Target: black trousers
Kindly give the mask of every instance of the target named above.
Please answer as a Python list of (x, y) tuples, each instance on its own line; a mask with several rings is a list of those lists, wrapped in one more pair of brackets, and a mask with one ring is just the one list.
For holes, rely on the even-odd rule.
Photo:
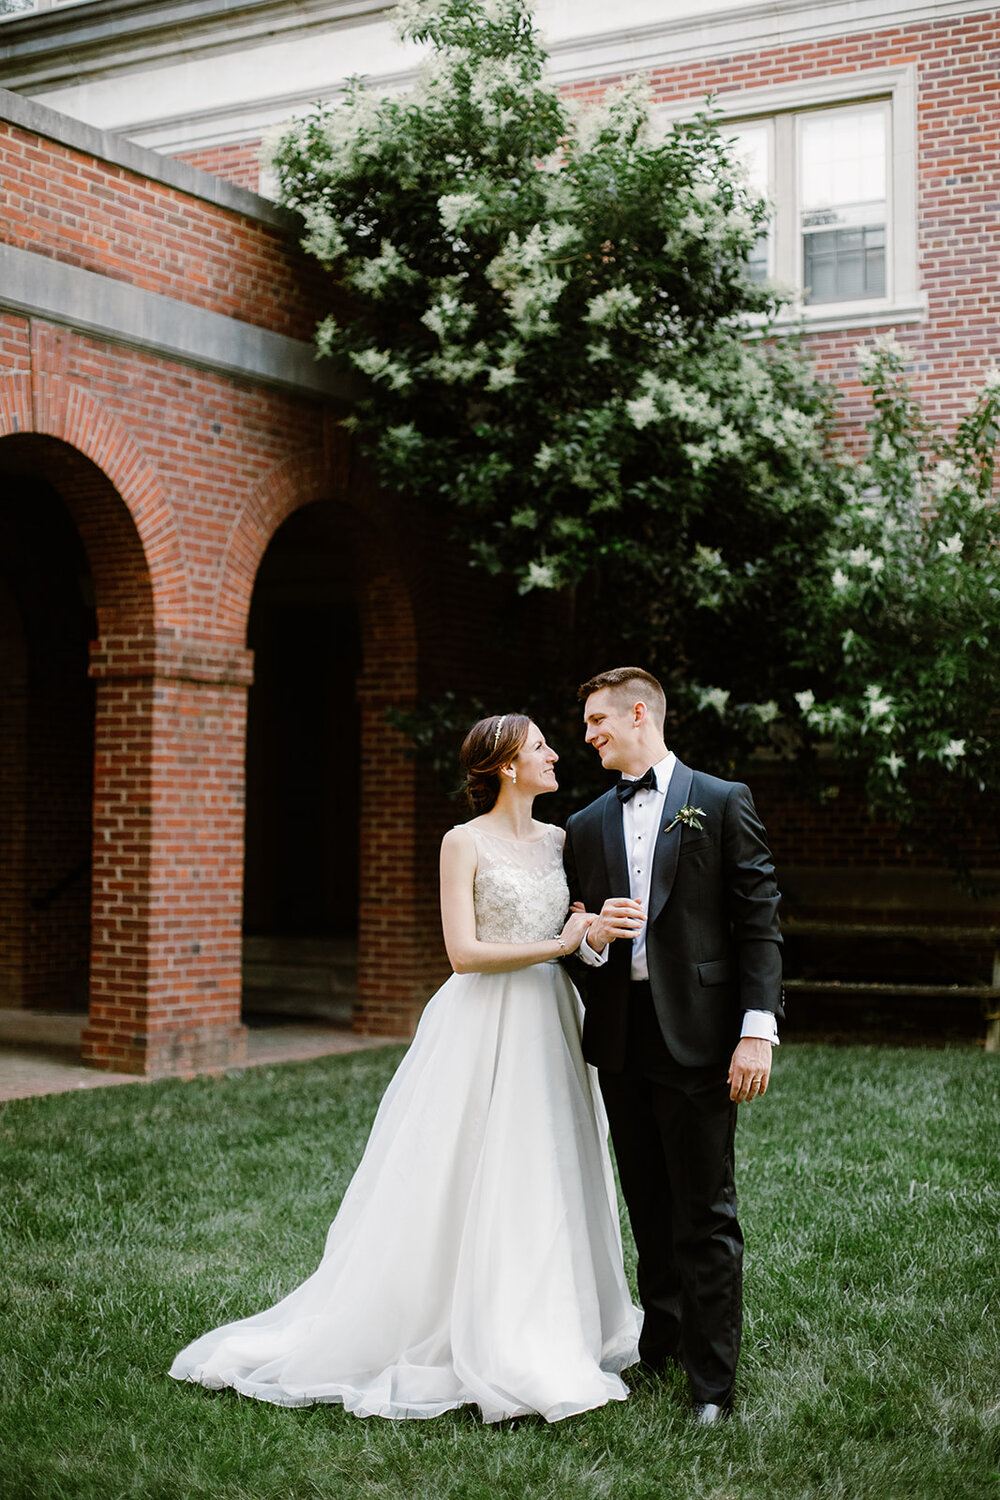
[(674, 1358), (687, 1370), (693, 1401), (725, 1404), (731, 1397), (742, 1332), (742, 1233), (738, 1222), (734, 1173), (734, 1146), (737, 1106), (729, 1100), (728, 1063), (704, 1068), (681, 1067), (669, 1053), (656, 1019), (649, 983), (633, 982), (630, 987), (629, 1045), (625, 1072), (599, 1074), (626, 1204), (638, 1252), (638, 1289), (644, 1313), (639, 1355), (654, 1366)]

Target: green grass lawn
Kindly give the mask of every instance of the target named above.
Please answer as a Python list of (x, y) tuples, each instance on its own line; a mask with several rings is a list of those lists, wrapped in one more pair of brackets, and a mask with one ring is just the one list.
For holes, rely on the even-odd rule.
[(139, 1497), (147, 1500), (311, 1500), (331, 1496), (494, 1500), (605, 1496), (620, 1500), (834, 1500), (966, 1500), (1000, 1496), (1000, 1058), (973, 1051), (784, 1046), (767, 1099), (741, 1111), (738, 1166), (747, 1243), (746, 1330), (734, 1422), (702, 1430), (690, 1424), (681, 1383), (640, 1384), (628, 1401), (551, 1426), (533, 1418), (487, 1428), (465, 1411), (426, 1422), (361, 1421), (338, 1408), (280, 1409), (170, 1381), (165, 1373), (178, 1347), (211, 1326), (262, 1309), (315, 1268), (328, 1224), (361, 1151), (378, 1099), (401, 1053), (395, 1048), (202, 1080), (113, 1088), (11, 1103), (0, 1109), (0, 1500)]

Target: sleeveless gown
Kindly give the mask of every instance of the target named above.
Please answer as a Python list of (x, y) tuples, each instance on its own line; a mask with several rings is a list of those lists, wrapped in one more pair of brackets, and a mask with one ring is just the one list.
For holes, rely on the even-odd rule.
[[(199, 1337), (176, 1357), (171, 1376), (286, 1406), (338, 1401), (359, 1415), (426, 1419), (466, 1404), (476, 1405), (487, 1423), (536, 1412), (551, 1422), (628, 1396), (619, 1372), (637, 1359), (637, 1318), (624, 1277), (616, 1195), (606, 1141), (607, 1126), (595, 1076), (581, 1057), (579, 997), (559, 963), (542, 963), (508, 974), (453, 974), (427, 1004), (410, 1047), (381, 1102), (366, 1149), (328, 1234), (323, 1259), (314, 1273), (274, 1307)], [(522, 843), (470, 828), (477, 846), (475, 905), (478, 938), (489, 942), (533, 942), (559, 935), (569, 903), (561, 857), (562, 831), (549, 825), (540, 839)]]

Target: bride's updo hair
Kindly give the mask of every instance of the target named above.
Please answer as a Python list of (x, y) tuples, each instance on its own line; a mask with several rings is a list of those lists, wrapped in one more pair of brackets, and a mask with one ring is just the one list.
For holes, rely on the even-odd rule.
[(500, 768), (509, 764), (515, 757), (526, 739), (531, 720), (524, 714), (492, 715), (477, 722), (467, 734), (460, 751), (460, 763), (465, 775), (464, 793), (472, 812), (477, 815), (490, 811), (497, 801), (500, 788)]

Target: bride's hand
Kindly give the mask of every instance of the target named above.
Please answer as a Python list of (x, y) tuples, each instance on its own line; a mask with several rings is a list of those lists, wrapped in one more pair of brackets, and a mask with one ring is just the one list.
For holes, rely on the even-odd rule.
[(560, 937), (565, 945), (564, 952), (569, 953), (575, 952), (579, 947), (591, 923), (594, 919), (592, 914), (585, 911), (580, 903), (575, 903), (561, 933)]

